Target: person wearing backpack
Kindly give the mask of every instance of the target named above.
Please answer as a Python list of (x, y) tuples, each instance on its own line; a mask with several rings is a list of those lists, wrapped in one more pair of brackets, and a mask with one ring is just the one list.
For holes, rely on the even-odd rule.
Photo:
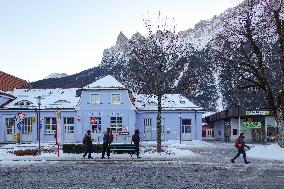
[(107, 130), (104, 134), (103, 141), (102, 155), (101, 159), (104, 159), (105, 158), (105, 154), (107, 151), (108, 160), (110, 157), (110, 146), (113, 141), (114, 138), (110, 128), (107, 128)]
[(85, 135), (84, 140), (83, 138), (83, 143), (85, 147), (85, 155), (84, 153), (83, 158), (85, 158), (88, 153), (88, 159), (94, 159), (91, 157), (92, 149), (92, 145), (91, 132), (89, 129)]
[(139, 133), (140, 133), (138, 129), (137, 130), (136, 128), (135, 133), (132, 137), (132, 142), (134, 143), (137, 157), (138, 158), (142, 158), (140, 157), (139, 157), (139, 153), (140, 149), (139, 148), (140, 138)]
[(238, 150), (238, 151), (234, 158), (232, 160), (231, 158), (231, 163), (235, 163), (235, 159), (236, 159), (241, 155), (239, 154), (243, 154), (243, 157), (245, 164), (249, 164), (251, 162), (247, 161), (247, 159), (245, 149), (246, 146), (249, 150), (251, 148), (245, 144), (244, 137), (245, 139), (244, 133), (240, 133), (239, 137), (237, 138), (235, 143), (234, 145)]

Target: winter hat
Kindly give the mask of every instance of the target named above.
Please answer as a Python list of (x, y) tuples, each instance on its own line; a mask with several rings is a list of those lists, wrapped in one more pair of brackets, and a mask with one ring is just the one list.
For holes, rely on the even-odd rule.
[(87, 130), (87, 133), (91, 133), (91, 131), (89, 130)]
[(109, 128), (107, 128), (107, 131), (110, 132), (112, 130)]
[(135, 133), (140, 133), (138, 128), (137, 130), (136, 128)]

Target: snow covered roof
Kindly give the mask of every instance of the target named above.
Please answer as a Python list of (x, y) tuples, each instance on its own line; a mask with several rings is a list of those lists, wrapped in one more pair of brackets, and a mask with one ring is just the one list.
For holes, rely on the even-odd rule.
[(80, 98), (76, 96), (76, 88), (64, 89), (56, 88), (58, 89), (16, 89), (10, 93), (17, 98), (16, 99), (12, 101), (12, 102), (5, 106), (5, 108), (24, 108), (33, 109), (36, 107), (38, 107), (38, 103), (36, 97), (40, 96), (44, 98), (41, 101), (41, 106), (43, 109), (64, 108), (75, 108), (79, 102)]
[(16, 98), (12, 95), (8, 93), (1, 90), (0, 91), (0, 96), (3, 96), (7, 98), (13, 99)]
[[(165, 110), (202, 110), (204, 109), (195, 105), (186, 98), (180, 94), (167, 94), (162, 96), (162, 109)], [(157, 110), (157, 97), (153, 95), (139, 94), (141, 95), (135, 95), (136, 100), (135, 101), (135, 105), (138, 109), (139, 110), (143, 110), (147, 111), (152, 110)]]
[(125, 86), (124, 86), (113, 77), (110, 75), (108, 75), (104, 77), (82, 88), (85, 89), (96, 89), (101, 88), (106, 89), (121, 88), (125, 88)]

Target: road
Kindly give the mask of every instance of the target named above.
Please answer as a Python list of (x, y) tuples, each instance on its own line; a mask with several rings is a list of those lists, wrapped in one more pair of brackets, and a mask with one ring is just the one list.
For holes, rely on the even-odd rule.
[(253, 163), (246, 165), (244, 164), (242, 158), (237, 159), (235, 164), (230, 163), (230, 158), (234, 156), (235, 150), (229, 145), (222, 144), (209, 148), (192, 148), (191, 150), (198, 155), (189, 158), (165, 160), (161, 161), (143, 159), (139, 160), (105, 160), (103, 161), (95, 159), (90, 161), (86, 160), (72, 161), (59, 161), (37, 162), (24, 164), (0, 165), (0, 189), (11, 188), (54, 188), (58, 189), (65, 188), (79, 189), (96, 188), (102, 189), (107, 188), (114, 189), (131, 188), (156, 189), (209, 188), (228, 188), (232, 189), (237, 188), (265, 188), (269, 189), (278, 188), (284, 188), (284, 161), (272, 161), (253, 159), (249, 160)]

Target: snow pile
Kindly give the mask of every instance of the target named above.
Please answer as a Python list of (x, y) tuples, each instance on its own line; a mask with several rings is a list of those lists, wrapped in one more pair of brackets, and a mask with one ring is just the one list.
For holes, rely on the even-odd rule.
[(194, 156), (195, 154), (191, 151), (187, 149), (178, 149), (173, 147), (165, 148), (164, 147), (163, 152), (159, 153), (155, 150), (157, 149), (153, 147), (151, 148), (145, 148), (141, 154), (142, 157), (144, 158), (144, 157), (153, 159), (156, 158), (170, 158), (181, 157), (185, 157)]
[(250, 150), (246, 152), (249, 157), (256, 158), (266, 159), (275, 160), (284, 160), (284, 148), (282, 148), (276, 144), (272, 144), (267, 146), (262, 145), (258, 145), (256, 146)]
[[(166, 141), (162, 141), (162, 146), (176, 148), (184, 148), (189, 147), (187, 148), (196, 147), (210, 147), (214, 146), (214, 144), (206, 142), (206, 141), (193, 140), (191, 141), (183, 141), (182, 140), (181, 145), (179, 140), (170, 140)], [(157, 144), (157, 142), (155, 141), (143, 141), (141, 145), (144, 146), (156, 146)]]

